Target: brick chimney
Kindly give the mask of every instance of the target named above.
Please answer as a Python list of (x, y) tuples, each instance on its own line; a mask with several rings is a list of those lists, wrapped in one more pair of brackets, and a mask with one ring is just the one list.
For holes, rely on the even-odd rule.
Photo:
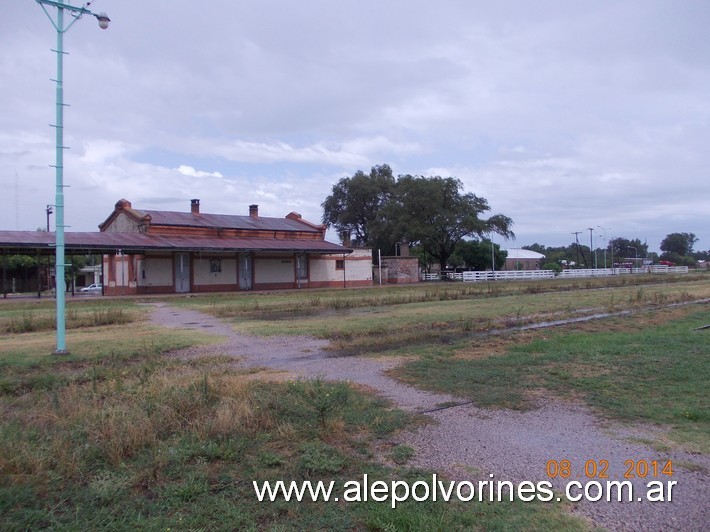
[(253, 205), (249, 205), (249, 216), (253, 218), (257, 218), (259, 217), (258, 210), (258, 205), (256, 204), (251, 204)]
[(341, 242), (342, 240), (342, 245), (345, 247), (350, 247), (351, 245), (351, 235), (350, 231), (344, 230), (340, 233)]
[(191, 213), (194, 214), (199, 215), (200, 213), (200, 200), (198, 199), (191, 199)]

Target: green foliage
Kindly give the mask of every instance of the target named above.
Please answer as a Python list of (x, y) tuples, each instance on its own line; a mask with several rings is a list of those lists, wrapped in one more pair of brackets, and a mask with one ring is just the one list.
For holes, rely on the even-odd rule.
[(406, 464), (415, 454), (415, 450), (411, 447), (407, 445), (397, 445), (392, 448), (390, 455), (393, 462), (400, 465)]
[(321, 428), (325, 428), (328, 418), (339, 411), (347, 404), (350, 394), (349, 387), (344, 383), (324, 381), (321, 377), (314, 380), (300, 380), (289, 383), (289, 391), (296, 403), (301, 407), (308, 409), (315, 413)]
[(369, 175), (359, 170), (353, 177), (340, 179), (322, 205), (324, 209), (323, 224), (335, 226), (337, 230), (354, 234), (355, 241), (359, 244), (381, 249), (387, 253), (392, 251), (396, 242), (401, 242), (405, 245), (419, 245), (425, 254), (435, 259), (444, 267), (459, 241), (466, 237), (496, 233), (508, 238), (513, 236), (511, 219), (498, 213), (486, 219), (480, 216), (490, 209), (487, 200), (470, 193), (462, 193), (463, 183), (454, 177), (399, 175), (396, 182), (388, 165), (374, 166)]
[(694, 257), (690, 256), (681, 255), (675, 252), (665, 252), (661, 255), (661, 259), (667, 261), (671, 262), (677, 266), (693, 266), (696, 262)]
[(410, 243), (418, 243), (445, 268), (449, 257), (453, 254), (457, 244), (466, 237), (473, 236), (479, 237), (492, 232), (500, 234), (507, 238), (514, 236), (511, 230), (512, 220), (502, 215), (496, 215), (484, 220), (481, 215), (490, 209), (486, 200), (471, 193), (462, 194), (463, 185), (461, 181), (452, 177), (428, 177), (405, 175), (398, 178), (396, 192), (397, 202), (389, 207), (388, 215), (394, 222), (397, 234), (402, 234)]
[(332, 188), (332, 192), (323, 203), (324, 214), (322, 220), (324, 224), (335, 227), (340, 233), (345, 232), (352, 234), (355, 244), (377, 247), (382, 244), (388, 251), (396, 240), (386, 244), (387, 238), (383, 223), (382, 211), (389, 202), (395, 187), (395, 181), (390, 166), (386, 165), (373, 166), (369, 175), (361, 171), (357, 171), (352, 177), (343, 178)]
[(543, 271), (544, 270), (551, 270), (558, 274), (562, 271), (562, 268), (558, 263), (554, 262), (548, 262), (542, 266)]
[(698, 239), (693, 233), (670, 233), (662, 241), (659, 248), (664, 252), (670, 254), (675, 254), (681, 256), (690, 256), (693, 252), (693, 248)]
[(631, 240), (619, 237), (610, 240), (610, 253), (613, 253), (614, 261), (618, 263), (618, 259), (626, 258), (630, 259), (638, 257), (646, 257), (648, 254), (648, 247), (646, 243), (642, 243), (639, 238)]
[[(470, 270), (483, 271), (492, 269), (492, 265), (491, 240), (487, 239), (481, 240), (463, 240), (457, 243), (455, 250), (449, 261), (450, 263), (454, 260), (460, 260), (461, 265)], [(498, 244), (493, 244), (495, 263), (496, 269), (501, 269), (504, 264), (507, 257), (507, 251), (501, 249)]]

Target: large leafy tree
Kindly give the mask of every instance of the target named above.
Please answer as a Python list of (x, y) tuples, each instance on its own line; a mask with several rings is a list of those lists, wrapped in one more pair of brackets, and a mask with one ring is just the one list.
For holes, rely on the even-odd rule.
[(332, 192), (322, 204), (324, 211), (322, 220), (325, 225), (335, 227), (339, 233), (345, 232), (352, 235), (354, 244), (372, 246), (386, 232), (383, 226), (385, 222), (382, 215), (386, 205), (390, 202), (396, 182), (391, 169), (387, 164), (372, 167), (370, 173), (366, 174), (362, 171), (358, 171), (351, 177), (343, 178), (332, 188)]
[(662, 241), (660, 247), (663, 252), (661, 256), (664, 260), (668, 260), (678, 265), (684, 265), (691, 266), (695, 263), (696, 255), (693, 251), (694, 246), (698, 239), (693, 233), (671, 233)]
[(613, 253), (615, 258), (623, 258), (646, 257), (648, 254), (648, 247), (646, 243), (642, 243), (639, 238), (630, 240), (620, 237), (610, 240), (610, 249)]
[(404, 175), (394, 179), (389, 165), (374, 166), (369, 175), (359, 171), (350, 178), (341, 179), (333, 188), (332, 193), (323, 203), (325, 224), (353, 234), (356, 243), (390, 251), (394, 244), (399, 241), (418, 246), (426, 255), (435, 259), (443, 268), (459, 242), (468, 237), (480, 237), (496, 233), (508, 238), (513, 236), (511, 218), (498, 214), (483, 219), (483, 214), (490, 210), (487, 200), (470, 193), (463, 193), (463, 183), (454, 177), (428, 177)]
[(487, 200), (472, 193), (462, 193), (463, 185), (461, 181), (452, 177), (429, 177), (405, 175), (398, 178), (394, 204), (390, 204), (389, 213), (399, 233), (410, 242), (420, 244), (424, 250), (438, 261), (442, 269), (446, 268), (447, 261), (454, 252), (457, 244), (466, 237), (481, 237), (494, 233), (510, 238), (514, 236), (511, 228), (513, 221), (509, 218), (500, 214), (482, 219), (482, 214), (490, 210)]
[(670, 233), (662, 241), (660, 245), (660, 249), (665, 252), (670, 254), (674, 254), (682, 256), (688, 256), (692, 255), (694, 246), (698, 239), (696, 237), (693, 233)]

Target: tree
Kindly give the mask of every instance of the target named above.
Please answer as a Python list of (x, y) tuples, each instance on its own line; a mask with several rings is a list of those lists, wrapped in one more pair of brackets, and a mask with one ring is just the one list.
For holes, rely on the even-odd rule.
[(480, 216), (490, 209), (486, 200), (470, 193), (462, 194), (463, 184), (456, 178), (429, 177), (401, 175), (395, 180), (388, 165), (373, 166), (369, 175), (359, 170), (350, 178), (343, 178), (332, 188), (332, 193), (322, 204), (324, 210), (323, 223), (354, 235), (355, 243), (391, 252), (396, 242), (406, 242), (414, 247), (420, 247), (423, 257), (433, 257), (444, 268), (457, 243), (467, 237), (481, 237), (495, 232), (507, 238), (515, 237), (511, 230), (512, 220), (500, 214), (485, 219)]
[(355, 244), (374, 247), (375, 242), (384, 232), (382, 214), (385, 207), (391, 199), (396, 184), (391, 169), (387, 164), (372, 167), (369, 175), (361, 171), (357, 171), (352, 177), (343, 178), (332, 188), (332, 192), (322, 204), (324, 211), (322, 220), (325, 225), (335, 227), (339, 233), (346, 232), (352, 236)]
[(490, 209), (486, 200), (471, 193), (462, 194), (463, 185), (461, 181), (452, 177), (428, 177), (405, 175), (398, 177), (394, 200), (388, 207), (387, 216), (391, 221), (396, 233), (411, 243), (419, 243), (425, 252), (437, 259), (442, 269), (446, 267), (447, 260), (453, 253), (458, 243), (466, 237), (482, 237), (494, 232), (507, 238), (514, 237), (511, 227), (513, 223), (511, 219), (500, 214), (484, 219), (479, 216)]
[[(456, 246), (454, 253), (449, 259), (452, 264), (458, 263), (468, 269), (481, 271), (493, 269), (492, 260), (491, 245), (492, 243), (490, 239), (485, 239), (481, 240), (462, 240)], [(496, 269), (503, 269), (507, 255), (507, 251), (501, 249), (498, 244), (493, 244), (493, 250), (495, 261)]]
[(632, 259), (636, 257), (648, 257), (648, 247), (646, 243), (642, 243), (639, 238), (630, 240), (618, 236), (617, 238), (611, 239), (609, 243), (616, 263), (620, 259)]
[(670, 233), (662, 241), (660, 245), (661, 250), (668, 254), (675, 254), (681, 256), (688, 256), (692, 255), (694, 246), (698, 239), (696, 237), (693, 233)]

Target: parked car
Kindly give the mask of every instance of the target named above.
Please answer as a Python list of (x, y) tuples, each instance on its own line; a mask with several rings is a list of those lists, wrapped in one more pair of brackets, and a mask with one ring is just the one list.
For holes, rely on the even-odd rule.
[(102, 284), (97, 284), (95, 283), (88, 286), (84, 287), (79, 290), (79, 292), (84, 293), (96, 293), (101, 294), (102, 292)]

